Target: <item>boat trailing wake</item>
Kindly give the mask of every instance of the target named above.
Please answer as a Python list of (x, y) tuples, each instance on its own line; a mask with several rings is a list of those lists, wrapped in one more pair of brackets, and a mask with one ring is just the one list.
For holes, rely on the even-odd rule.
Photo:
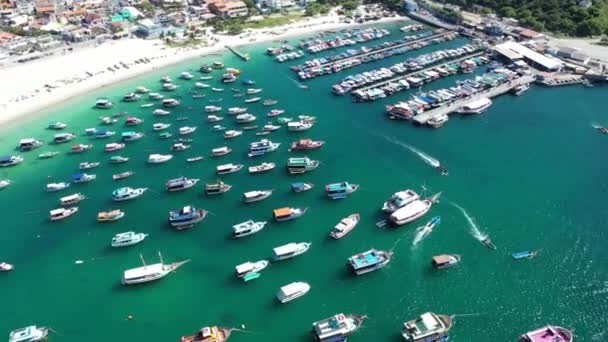
[(432, 231), (432, 229), (431, 229), (426, 226), (421, 226), (416, 228), (416, 234), (412, 243), (412, 246), (415, 247), (429, 235)]
[(440, 165), (440, 161), (412, 146), (408, 144), (392, 138), (382, 135), (383, 138), (388, 141), (392, 143), (405, 148), (415, 154), (426, 163), (431, 166), (437, 169)]
[(471, 234), (478, 240), (481, 241), (485, 240), (487, 238), (487, 234), (483, 233), (479, 228), (472, 217), (470, 216), (464, 208), (455, 203), (450, 201), (449, 203), (453, 206), (460, 210), (469, 223), (470, 229)]

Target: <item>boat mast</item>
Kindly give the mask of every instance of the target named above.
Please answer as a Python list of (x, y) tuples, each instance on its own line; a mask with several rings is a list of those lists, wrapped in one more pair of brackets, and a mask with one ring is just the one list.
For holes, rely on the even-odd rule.
[(140, 258), (144, 267), (147, 266), (144, 259), (142, 254), (140, 254)]
[(164, 263), (161, 252), (159, 250), (158, 254), (160, 259), (160, 262), (163, 266), (164, 264)]

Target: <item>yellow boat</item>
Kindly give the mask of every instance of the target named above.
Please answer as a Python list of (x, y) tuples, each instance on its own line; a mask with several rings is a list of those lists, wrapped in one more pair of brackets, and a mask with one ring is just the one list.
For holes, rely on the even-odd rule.
[(99, 212), (97, 217), (97, 221), (100, 222), (109, 222), (118, 220), (124, 217), (125, 213), (120, 210), (113, 210), (111, 211), (103, 212)]

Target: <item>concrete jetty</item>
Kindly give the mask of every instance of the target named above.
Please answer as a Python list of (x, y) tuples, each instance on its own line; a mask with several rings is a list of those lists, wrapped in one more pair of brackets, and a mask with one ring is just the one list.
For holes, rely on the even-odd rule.
[(225, 46), (227, 49), (245, 61), (249, 61), (251, 58), (249, 54), (247, 53), (243, 53), (230, 46)]
[(484, 98), (492, 98), (503, 94), (509, 91), (516, 86), (524, 84), (528, 84), (534, 81), (534, 76), (526, 75), (517, 79), (490, 89), (477, 93), (466, 99), (460, 99), (440, 107), (424, 112), (413, 117), (414, 122), (421, 125), (426, 124), (429, 119), (438, 117), (445, 114), (449, 114), (457, 110), (465, 104)]

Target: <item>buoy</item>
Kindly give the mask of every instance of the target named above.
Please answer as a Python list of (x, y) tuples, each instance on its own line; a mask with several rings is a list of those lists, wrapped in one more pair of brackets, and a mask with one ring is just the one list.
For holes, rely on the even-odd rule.
[(129, 315), (127, 316), (128, 320), (132, 320), (133, 318), (133, 316), (131, 315)]
[(245, 324), (242, 324), (241, 327), (241, 329), (246, 329), (246, 328)]
[(85, 262), (82, 260), (77, 260), (76, 259), (75, 264), (81, 264)]

